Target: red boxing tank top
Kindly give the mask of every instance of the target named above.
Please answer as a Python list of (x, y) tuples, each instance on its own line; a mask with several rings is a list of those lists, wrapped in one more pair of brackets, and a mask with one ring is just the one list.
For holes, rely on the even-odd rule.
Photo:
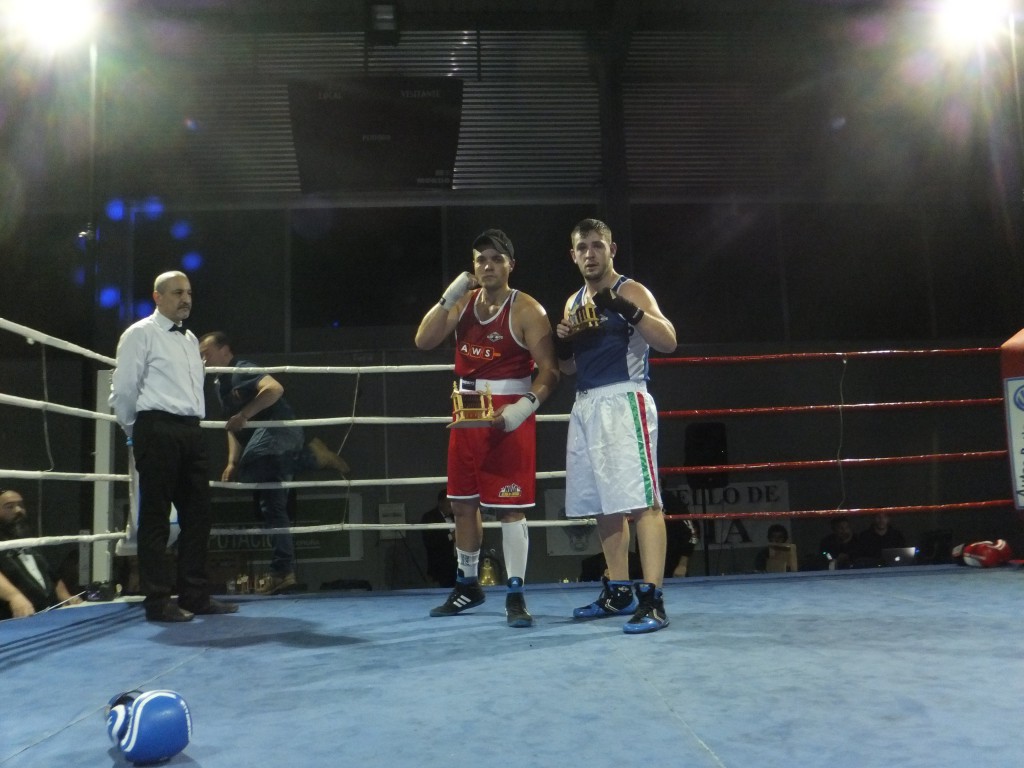
[(496, 380), (501, 379), (518, 379), (530, 376), (535, 366), (531, 355), (511, 329), (511, 313), (518, 291), (513, 289), (495, 316), (485, 321), (478, 320), (474, 309), (481, 289), (476, 289), (462, 313), (455, 330), (456, 348), (454, 372), (460, 377)]

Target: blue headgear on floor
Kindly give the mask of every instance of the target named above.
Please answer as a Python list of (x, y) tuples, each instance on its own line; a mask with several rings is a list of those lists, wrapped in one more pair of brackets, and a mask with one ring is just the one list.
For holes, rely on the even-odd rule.
[(133, 691), (118, 694), (110, 699), (107, 709), (107, 731), (110, 738), (130, 762), (137, 764), (147, 764), (167, 760), (181, 752), (188, 744), (191, 733), (191, 718), (188, 705), (178, 693), (166, 689), (145, 692)]

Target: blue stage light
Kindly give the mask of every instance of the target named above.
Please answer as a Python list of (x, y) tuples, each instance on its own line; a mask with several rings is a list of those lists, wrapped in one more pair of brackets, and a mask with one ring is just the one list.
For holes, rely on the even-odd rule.
[(184, 271), (193, 271), (199, 269), (203, 263), (203, 257), (195, 250), (184, 255), (181, 260), (181, 264)]
[(179, 220), (172, 224), (170, 231), (171, 236), (176, 240), (180, 240), (184, 239), (190, 235), (192, 230), (191, 224), (187, 221), (183, 220)]
[(155, 220), (161, 217), (164, 212), (164, 206), (161, 200), (155, 196), (143, 201), (138, 210), (148, 219)]
[(106, 286), (99, 290), (98, 303), (101, 308), (111, 308), (119, 305), (120, 301), (120, 289), (115, 286)]
[(113, 221), (120, 221), (124, 219), (125, 213), (125, 205), (123, 200), (115, 198), (107, 202), (106, 207), (106, 214), (109, 219)]

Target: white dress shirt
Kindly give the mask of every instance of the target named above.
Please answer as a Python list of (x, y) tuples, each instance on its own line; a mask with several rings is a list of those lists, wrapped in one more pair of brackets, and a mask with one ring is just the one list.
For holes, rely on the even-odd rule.
[(116, 354), (117, 365), (112, 376), (109, 403), (119, 423), (130, 438), (139, 411), (159, 411), (177, 415), (203, 418), (205, 414), (204, 382), (205, 372), (197, 338), (190, 330), (183, 334), (169, 330), (176, 324), (156, 310), (152, 315), (133, 324), (121, 335)]

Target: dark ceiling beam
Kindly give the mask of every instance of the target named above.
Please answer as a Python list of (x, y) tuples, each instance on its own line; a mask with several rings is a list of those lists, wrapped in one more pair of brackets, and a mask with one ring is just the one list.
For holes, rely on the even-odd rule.
[[(367, 25), (369, 0), (178, 0), (109, 0), (108, 7), (114, 15), (190, 21), (217, 28), (261, 32), (362, 31)], [(608, 25), (610, 4), (604, 0), (396, 0), (401, 29), (408, 31), (465, 29), (482, 30), (576, 30)], [(772, 26), (811, 22), (845, 13), (856, 13), (895, 6), (895, 0), (631, 0), (630, 5), (635, 30), (733, 27), (737, 25)]]

